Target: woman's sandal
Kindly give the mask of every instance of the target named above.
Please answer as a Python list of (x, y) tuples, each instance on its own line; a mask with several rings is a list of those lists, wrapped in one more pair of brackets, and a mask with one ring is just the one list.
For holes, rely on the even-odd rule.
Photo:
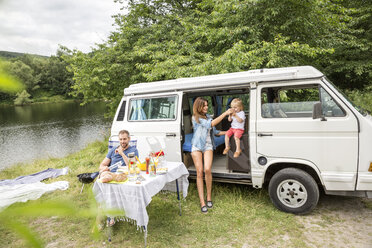
[(207, 206), (203, 205), (205, 206), (201, 207), (201, 211), (204, 215), (205, 214), (209, 211), (208, 210)]
[(206, 203), (207, 208), (211, 209), (213, 206), (213, 202), (211, 201), (207, 201), (207, 205)]

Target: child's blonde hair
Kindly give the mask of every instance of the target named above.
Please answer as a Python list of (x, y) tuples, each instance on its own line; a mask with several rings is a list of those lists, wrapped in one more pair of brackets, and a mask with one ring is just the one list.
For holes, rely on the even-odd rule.
[(238, 98), (236, 98), (232, 100), (231, 105), (231, 106), (236, 105), (242, 110), (244, 110), (244, 106), (242, 100)]

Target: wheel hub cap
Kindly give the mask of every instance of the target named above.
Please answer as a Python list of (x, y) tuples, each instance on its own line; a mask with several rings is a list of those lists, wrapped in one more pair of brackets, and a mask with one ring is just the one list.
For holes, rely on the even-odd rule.
[(293, 208), (296, 208), (300, 207), (306, 203), (308, 195), (305, 187), (300, 182), (296, 180), (290, 179), (291, 180), (286, 180), (281, 182), (278, 186), (277, 191), (277, 195), (279, 199), (285, 206)]

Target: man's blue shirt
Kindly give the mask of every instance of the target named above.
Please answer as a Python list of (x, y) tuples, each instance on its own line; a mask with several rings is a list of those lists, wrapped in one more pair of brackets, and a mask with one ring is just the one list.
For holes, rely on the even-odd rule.
[[(121, 155), (118, 153), (115, 154), (115, 151), (119, 146), (111, 149), (106, 156), (106, 158), (110, 159), (110, 166), (120, 161), (122, 162), (122, 166), (126, 166), (125, 162)], [(125, 150), (123, 152), (127, 157), (129, 153), (134, 153), (136, 157), (137, 155), (138, 157), (138, 150), (134, 147), (132, 146), (130, 146)], [(110, 171), (112, 172), (116, 172), (117, 168), (114, 168)]]

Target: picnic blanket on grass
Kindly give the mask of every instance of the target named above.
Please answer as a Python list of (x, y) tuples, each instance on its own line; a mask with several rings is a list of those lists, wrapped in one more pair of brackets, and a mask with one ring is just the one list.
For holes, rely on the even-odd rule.
[(69, 187), (69, 183), (66, 181), (59, 181), (47, 184), (39, 182), (48, 178), (54, 178), (68, 173), (68, 167), (60, 169), (49, 168), (43, 171), (38, 172), (30, 175), (21, 176), (14, 179), (10, 179), (0, 180), (0, 211), (5, 208), (14, 203), (19, 202), (25, 202), (29, 200), (34, 200), (39, 198), (45, 193), (54, 191), (58, 189), (65, 190)]
[(58, 189), (62, 190), (66, 190), (69, 186), (68, 181), (59, 181), (47, 184), (40, 182), (25, 184), (12, 185), (0, 186), (0, 210), (1, 210), (16, 202), (25, 202), (29, 200), (35, 200), (41, 197), (43, 194), (54, 191)]

